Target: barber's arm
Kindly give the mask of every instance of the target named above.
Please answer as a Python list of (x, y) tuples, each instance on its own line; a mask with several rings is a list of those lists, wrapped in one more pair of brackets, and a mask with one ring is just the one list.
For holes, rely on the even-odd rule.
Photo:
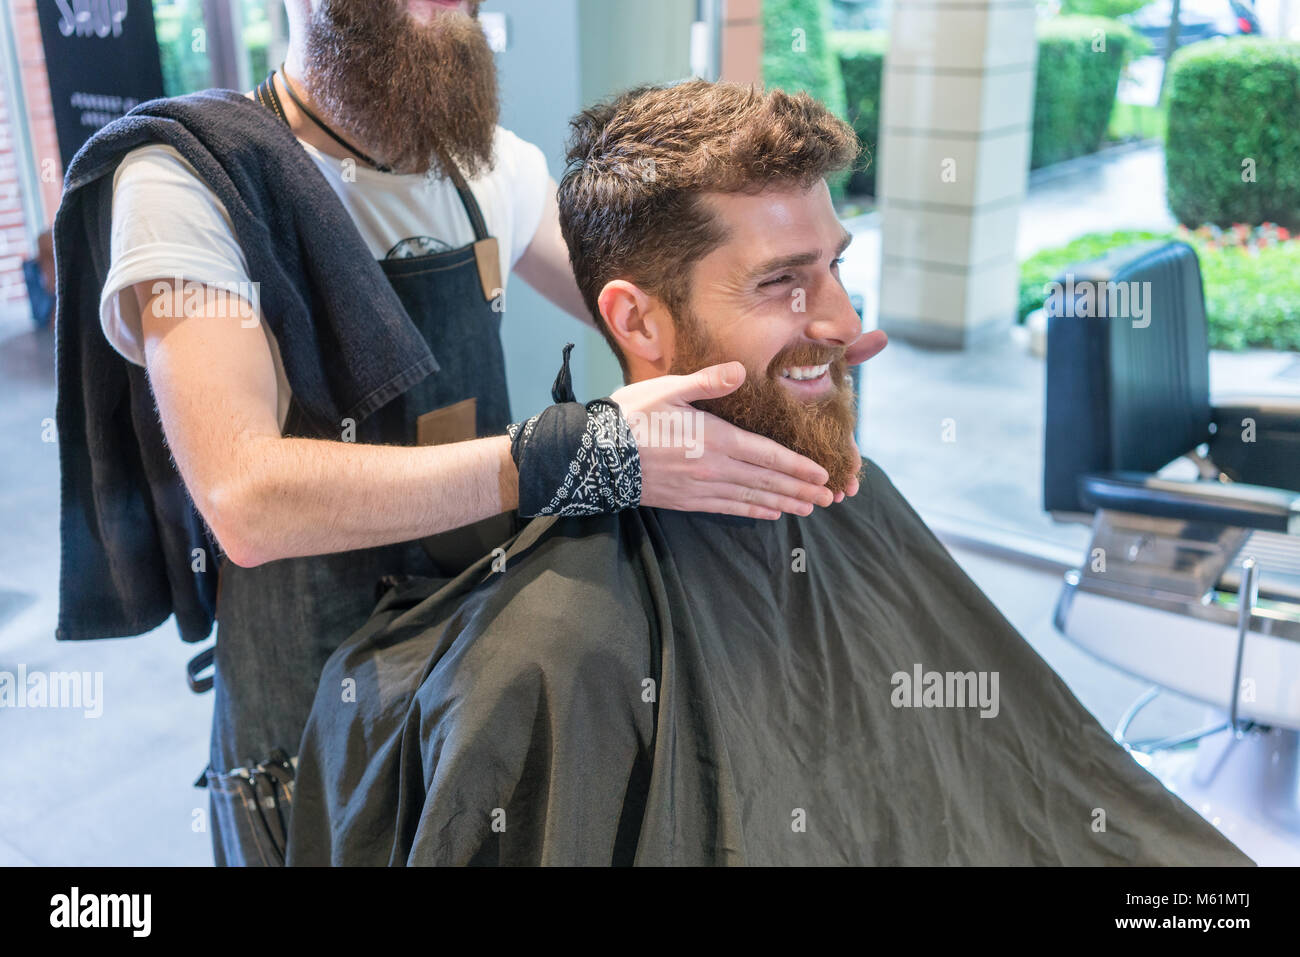
[(134, 286), (141, 311), (146, 366), (167, 442), (193, 500), (232, 562), (248, 567), (281, 558), (344, 551), (413, 539), (467, 524), (516, 507), (517, 475), (505, 437), (431, 447), (379, 446), (281, 436), (277, 416), (277, 386), (269, 345), (261, 326), (244, 327), (238, 318), (199, 313), (186, 316), (183, 301), (156, 305), (150, 282)]
[[(279, 559), (374, 547), (452, 530), (518, 506), (518, 475), (507, 436), (436, 446), (380, 446), (280, 436), (274, 364), (264, 331), (234, 318), (198, 311), (187, 316), (181, 292), (170, 287), (159, 296), (177, 296), (174, 302), (156, 303), (151, 281), (133, 287), (141, 310), (146, 367), (168, 445), (194, 502), (230, 559), (243, 567)], [(693, 459), (672, 448), (642, 449), (642, 502), (657, 506), (774, 519), (782, 513), (809, 514), (813, 505), (832, 502), (824, 468), (764, 438), (728, 426)], [(732, 392), (740, 379), (723, 380), (724, 366), (638, 384), (617, 400), (624, 414), (678, 411), (691, 401)]]
[(568, 250), (560, 228), (558, 206), (556, 195), (558, 187), (554, 180), (550, 179), (547, 186), (541, 219), (537, 231), (512, 271), (553, 304), (594, 329), (597, 325), (586, 306), (572, 271)]

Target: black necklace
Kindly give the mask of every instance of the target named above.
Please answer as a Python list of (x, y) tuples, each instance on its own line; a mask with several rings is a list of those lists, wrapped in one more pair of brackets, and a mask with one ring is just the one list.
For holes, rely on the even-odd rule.
[[(287, 92), (299, 110), (342, 147), (382, 173), (393, 173), (391, 168), (378, 162), (351, 144), (327, 125), (307, 107), (295, 92), (281, 66), (281, 74)], [(272, 84), (273, 84), (275, 71), (272, 72)]]

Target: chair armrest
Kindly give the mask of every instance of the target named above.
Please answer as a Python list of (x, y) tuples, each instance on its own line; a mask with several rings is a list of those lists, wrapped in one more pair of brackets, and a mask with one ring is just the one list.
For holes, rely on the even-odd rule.
[(1236, 482), (1300, 491), (1300, 398), (1293, 397), (1217, 396), (1212, 412), (1215, 433), (1209, 440), (1210, 459)]
[(1214, 397), (1212, 404), (1212, 416), (1217, 425), (1240, 428), (1242, 418), (1250, 417), (1256, 419), (1260, 426), (1281, 429), (1285, 431), (1300, 432), (1300, 396), (1223, 395)]
[(1087, 507), (1108, 509), (1152, 516), (1294, 534), (1300, 534), (1300, 493), (1282, 489), (1237, 483), (1222, 483), (1209, 480), (1189, 481), (1170, 480), (1139, 472), (1089, 473), (1079, 478), (1080, 499)]

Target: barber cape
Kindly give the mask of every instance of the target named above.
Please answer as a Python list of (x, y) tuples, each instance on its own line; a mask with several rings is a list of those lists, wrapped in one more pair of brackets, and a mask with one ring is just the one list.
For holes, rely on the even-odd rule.
[(961, 569), (878, 467), (868, 461), (859, 495), (807, 517), (764, 522), (642, 508), (591, 518), (534, 520), (505, 550), (485, 557), (453, 581), (408, 579), (391, 587), (366, 625), (341, 646), (325, 667), (300, 752), (288, 861), (295, 864), (387, 865), (1030, 864), (1239, 865), (1251, 861), (1119, 747)]

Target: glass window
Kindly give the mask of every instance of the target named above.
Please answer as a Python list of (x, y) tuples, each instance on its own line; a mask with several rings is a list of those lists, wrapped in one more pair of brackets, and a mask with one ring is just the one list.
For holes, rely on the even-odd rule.
[[(202, 0), (153, 0), (165, 93), (174, 96), (216, 86), (245, 90), (252, 87), (283, 61), (287, 44), (287, 24), (283, 0), (241, 0), (237, 3), (206, 3)], [(218, 37), (236, 37), (233, 51), (222, 51)], [(222, 22), (209, 22), (208, 17), (220, 17)]]

